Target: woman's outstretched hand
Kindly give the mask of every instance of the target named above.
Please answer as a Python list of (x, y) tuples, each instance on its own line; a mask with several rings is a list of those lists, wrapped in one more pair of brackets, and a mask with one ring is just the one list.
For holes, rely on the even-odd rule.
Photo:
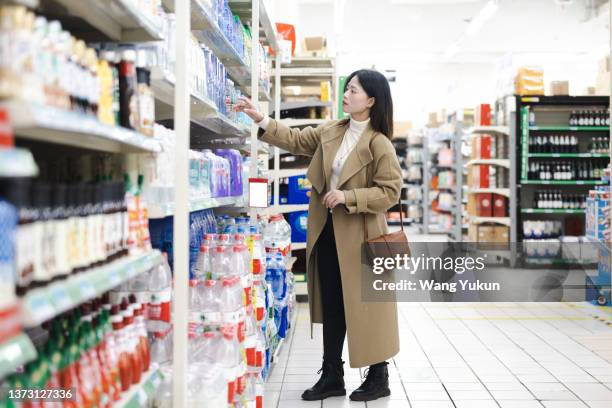
[(263, 120), (264, 116), (253, 104), (249, 98), (243, 97), (239, 97), (239, 103), (235, 105), (234, 109), (238, 112), (243, 112), (247, 114), (254, 122), (259, 122)]

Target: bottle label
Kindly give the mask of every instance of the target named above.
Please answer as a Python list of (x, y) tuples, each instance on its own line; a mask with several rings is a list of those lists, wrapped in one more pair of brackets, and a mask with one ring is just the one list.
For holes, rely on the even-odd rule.
[(33, 279), (34, 263), (30, 246), (33, 241), (32, 237), (33, 233), (31, 224), (25, 224), (17, 227), (15, 239), (15, 255), (17, 271), (17, 285), (24, 287), (29, 285)]
[(148, 312), (148, 318), (151, 320), (158, 320), (166, 322), (170, 322), (171, 316), (171, 305), (172, 289), (168, 288), (164, 290), (159, 292), (155, 292), (151, 294), (151, 301), (149, 305)]

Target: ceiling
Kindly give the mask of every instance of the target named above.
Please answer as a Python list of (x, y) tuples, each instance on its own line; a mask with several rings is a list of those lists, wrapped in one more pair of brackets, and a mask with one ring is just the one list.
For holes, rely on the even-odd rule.
[[(601, 54), (609, 48), (609, 7), (606, 0), (499, 0), (499, 8), (473, 37), (466, 36), (466, 30), (470, 22), (486, 4), (488, 0), (335, 0), (344, 4), (344, 15), (342, 27), (334, 26), (333, 13), (334, 0), (297, 0), (297, 11), (299, 16), (298, 35), (300, 30), (306, 35), (325, 35), (333, 42), (334, 30), (341, 31), (338, 50), (340, 58), (350, 65), (359, 65), (376, 60), (382, 66), (440, 63), (494, 63), (507, 53), (524, 54), (536, 53), (540, 56), (554, 61), (575, 60), (577, 55)], [(449, 47), (456, 47), (454, 55), (448, 55)], [(588, 6), (593, 7), (590, 14)]]

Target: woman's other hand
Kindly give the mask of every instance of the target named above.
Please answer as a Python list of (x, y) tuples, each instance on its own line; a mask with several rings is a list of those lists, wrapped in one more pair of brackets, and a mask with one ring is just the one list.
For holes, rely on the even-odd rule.
[(239, 97), (239, 103), (235, 105), (234, 109), (238, 112), (243, 112), (247, 114), (254, 122), (260, 122), (263, 120), (264, 116), (253, 104), (249, 98), (243, 97)]
[(323, 198), (323, 204), (328, 208), (334, 208), (340, 204), (345, 204), (346, 201), (345, 196), (343, 191), (337, 190), (332, 190), (327, 192)]

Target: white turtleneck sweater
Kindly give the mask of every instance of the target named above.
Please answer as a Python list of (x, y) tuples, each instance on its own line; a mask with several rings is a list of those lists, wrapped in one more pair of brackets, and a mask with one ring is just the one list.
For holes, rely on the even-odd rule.
[[(370, 121), (370, 119), (363, 121), (356, 121), (351, 117), (348, 129), (345, 133), (332, 165), (332, 173), (330, 179), (330, 191), (336, 188), (341, 172), (348, 157), (355, 147), (361, 136), (367, 127)], [(265, 131), (267, 129), (270, 119), (269, 117), (265, 116), (263, 120), (256, 124)]]

